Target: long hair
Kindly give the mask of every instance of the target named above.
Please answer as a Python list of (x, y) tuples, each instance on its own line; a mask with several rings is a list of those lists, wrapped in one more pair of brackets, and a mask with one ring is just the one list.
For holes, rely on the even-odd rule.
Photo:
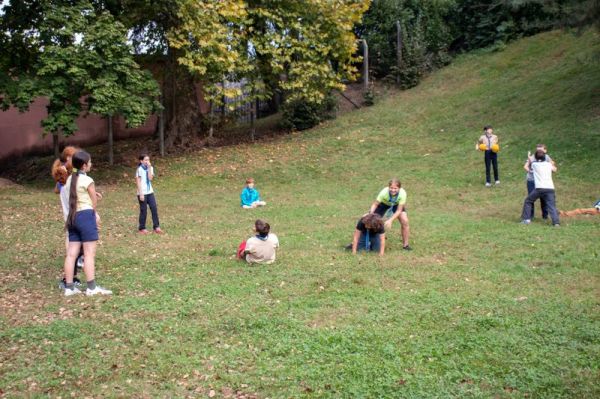
[(384, 224), (383, 220), (381, 216), (375, 213), (370, 213), (366, 215), (361, 219), (363, 223), (368, 230), (380, 231), (384, 229)]
[(66, 227), (69, 228), (74, 226), (75, 217), (77, 208), (77, 183), (80, 170), (84, 164), (88, 164), (91, 158), (90, 154), (84, 151), (79, 151), (72, 156), (72, 164), (74, 171), (71, 177), (71, 182), (69, 196), (69, 213), (66, 222)]

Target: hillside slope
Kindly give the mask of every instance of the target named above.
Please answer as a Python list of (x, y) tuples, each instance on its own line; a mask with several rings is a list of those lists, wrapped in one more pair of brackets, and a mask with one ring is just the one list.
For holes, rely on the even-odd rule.
[[(153, 160), (159, 175), (154, 184), (165, 236), (136, 236), (137, 205), (131, 169), (96, 170), (91, 173), (104, 195), (99, 207), (103, 222), (97, 260), (99, 282), (116, 292), (112, 298), (63, 298), (54, 286), (59, 276), (64, 248), (62, 220), (56, 196), (48, 190), (30, 186), (0, 189), (0, 396), (66, 396), (71, 393), (101, 397), (366, 397), (600, 397), (599, 251), (600, 217), (564, 218), (558, 230), (537, 219), (530, 227), (517, 224), (526, 192), (523, 165), (527, 152), (543, 141), (560, 168), (555, 177), (558, 208), (588, 207), (600, 197), (600, 176), (596, 170), (600, 143), (600, 36), (594, 31), (578, 36), (553, 31), (516, 42), (501, 52), (463, 55), (416, 87), (311, 130), (255, 144), (244, 144)], [(408, 194), (412, 252), (402, 251), (398, 224), (389, 233), (385, 257), (364, 254), (353, 256), (341, 248), (350, 241), (356, 222), (393, 175), (400, 178)], [(231, 258), (239, 242), (249, 236), (255, 218), (267, 219), (282, 243), (276, 264), (250, 268)], [(473, 147), (484, 123), (493, 125), (501, 140), (500, 187), (485, 188), (483, 158)], [(246, 176), (253, 176), (268, 206), (244, 213), (239, 206), (239, 193)]]

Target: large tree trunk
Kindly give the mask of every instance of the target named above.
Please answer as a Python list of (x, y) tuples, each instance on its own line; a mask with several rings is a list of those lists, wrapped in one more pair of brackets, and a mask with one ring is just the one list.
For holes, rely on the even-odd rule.
[(52, 135), (53, 147), (54, 158), (60, 158), (59, 137), (58, 133), (53, 133)]
[(170, 148), (177, 146), (185, 146), (189, 144), (191, 138), (201, 134), (201, 125), (202, 117), (194, 80), (184, 67), (178, 65), (175, 50), (171, 49), (168, 59), (163, 86), (163, 96), (165, 109), (164, 113), (165, 127), (165, 147)]

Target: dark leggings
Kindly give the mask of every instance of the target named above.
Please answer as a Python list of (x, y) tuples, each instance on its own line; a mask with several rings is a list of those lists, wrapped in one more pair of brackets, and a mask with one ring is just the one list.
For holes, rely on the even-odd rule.
[(497, 153), (490, 150), (485, 151), (484, 159), (486, 170), (486, 183), (491, 183), (490, 176), (490, 167), (493, 166), (493, 169), (495, 181), (499, 181), (498, 167), (497, 160)]
[[(548, 217), (548, 212), (547, 207), (545, 201), (543, 197), (540, 197), (541, 206), (542, 214), (542, 218), (545, 219)], [(532, 193), (535, 189), (535, 182), (533, 181), (527, 180), (527, 187), (528, 195)], [(535, 205), (532, 209), (531, 216), (533, 220), (535, 211), (534, 213)]]
[(149, 206), (151, 211), (152, 218), (153, 224), (153, 229), (157, 229), (160, 225), (159, 224), (159, 219), (158, 215), (157, 206), (154, 194), (150, 194), (144, 195), (144, 201), (140, 201), (138, 195), (138, 201), (140, 206), (139, 225), (138, 229), (142, 230), (146, 228), (147, 211), (147, 206)]

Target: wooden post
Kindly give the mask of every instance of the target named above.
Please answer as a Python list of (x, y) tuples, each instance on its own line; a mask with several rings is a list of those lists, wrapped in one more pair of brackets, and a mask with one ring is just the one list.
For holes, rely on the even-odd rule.
[(209, 102), (209, 110), (210, 108), (209, 115), (209, 119), (210, 117), (209, 124), (209, 138), (213, 139), (214, 129), (214, 111), (213, 102), (211, 99)]
[[(165, 123), (164, 108), (163, 106), (159, 112), (158, 119), (159, 126), (158, 124), (159, 132), (159, 151), (161, 156), (164, 157), (165, 153), (164, 127)], [(162, 106), (162, 102), (161, 100), (161, 104)]]
[(251, 132), (250, 130), (251, 136), (251, 140), (254, 141), (255, 139), (255, 134), (256, 126), (255, 128), (256, 110), (256, 102), (252, 101), (250, 105), (251, 105), (250, 110), (250, 116)]
[(363, 44), (363, 76), (364, 90), (368, 90), (369, 86), (369, 68), (368, 49), (368, 45), (366, 39), (361, 39), (361, 40)]
[(60, 157), (59, 144), (59, 138), (58, 133), (52, 133), (53, 146), (53, 150), (55, 158), (59, 158)]
[(396, 50), (397, 62), (397, 66), (396, 83), (400, 85), (400, 71), (402, 63), (402, 35), (400, 19), (396, 21), (397, 35), (397, 46)]
[(109, 165), (113, 166), (114, 162), (114, 150), (113, 129), (113, 118), (112, 114), (109, 114), (107, 118), (108, 122), (108, 157)]
[(221, 116), (222, 120), (224, 120), (226, 115), (226, 99), (225, 92), (226, 82), (227, 81), (223, 80), (222, 85), (223, 94), (221, 98), (222, 103), (221, 108)]

